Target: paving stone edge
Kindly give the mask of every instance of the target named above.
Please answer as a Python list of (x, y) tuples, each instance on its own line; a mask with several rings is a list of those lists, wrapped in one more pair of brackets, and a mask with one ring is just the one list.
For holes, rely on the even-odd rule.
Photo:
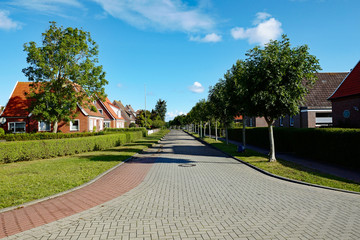
[[(6, 212), (9, 211), (14, 210), (28, 206), (41, 202), (55, 198), (66, 194), (77, 190), (87, 186), (93, 183), (102, 177), (118, 167), (127, 162), (135, 158), (142, 153), (147, 149), (152, 147), (157, 144), (155, 143), (153, 145), (147, 148), (145, 148), (139, 152), (128, 158), (111, 168), (100, 174), (93, 179), (81, 185), (65, 191), (46, 197), (28, 202), (15, 206), (8, 207), (6, 208), (0, 209), (0, 213)], [(160, 143), (163, 138), (163, 137), (157, 142), (158, 143)]]
[(310, 183), (300, 181), (280, 176), (266, 171), (253, 165), (233, 156), (221, 150), (206, 142), (200, 138), (194, 136), (190, 133), (185, 131), (184, 132), (193, 137), (202, 143), (208, 146), (221, 152), (229, 157), (246, 165), (266, 175), (282, 180), (290, 182), (309, 186), (314, 187), (330, 190), (335, 191), (353, 194), (360, 195), (360, 192), (351, 191), (347, 190), (329, 187)]

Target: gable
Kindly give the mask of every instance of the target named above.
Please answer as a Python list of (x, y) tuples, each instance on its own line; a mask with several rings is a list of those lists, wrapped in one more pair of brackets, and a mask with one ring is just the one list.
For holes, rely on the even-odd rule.
[(360, 60), (351, 72), (350, 72), (334, 92), (329, 98), (329, 100), (332, 100), (338, 98), (356, 95), (360, 94)]
[(27, 109), (30, 107), (32, 100), (26, 98), (25, 92), (29, 92), (30, 90), (30, 86), (31, 82), (17, 82), (12, 93), (8, 102), (2, 114), (2, 117), (25, 117), (29, 115), (29, 113)]

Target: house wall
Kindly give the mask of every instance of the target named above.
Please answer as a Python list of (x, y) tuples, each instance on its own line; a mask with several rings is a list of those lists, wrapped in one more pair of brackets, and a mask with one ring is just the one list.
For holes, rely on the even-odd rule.
[(60, 131), (64, 133), (81, 132), (85, 132), (89, 131), (88, 126), (89, 122), (88, 121), (88, 116), (86, 116), (79, 111), (78, 115), (74, 118), (72, 119), (77, 120), (77, 118), (80, 122), (80, 130), (78, 131), (70, 131), (70, 123), (60, 122), (58, 125), (58, 132)]
[[(359, 128), (360, 126), (360, 96), (354, 96), (350, 97), (346, 97), (332, 100), (333, 118), (333, 126), (336, 127), (350, 127)], [(350, 112), (350, 116), (347, 118), (344, 117), (344, 111), (347, 110)]]

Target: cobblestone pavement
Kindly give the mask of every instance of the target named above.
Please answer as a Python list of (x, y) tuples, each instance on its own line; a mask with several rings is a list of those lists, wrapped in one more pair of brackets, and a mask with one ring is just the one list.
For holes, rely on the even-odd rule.
[(178, 131), (172, 131), (159, 146), (161, 152), (154, 156), (156, 161), (141, 184), (119, 197), (91, 209), (40, 227), (9, 237), (9, 239), (360, 239), (360, 195), (340, 192), (301, 185), (280, 180), (264, 175), (200, 143), (185, 133)]

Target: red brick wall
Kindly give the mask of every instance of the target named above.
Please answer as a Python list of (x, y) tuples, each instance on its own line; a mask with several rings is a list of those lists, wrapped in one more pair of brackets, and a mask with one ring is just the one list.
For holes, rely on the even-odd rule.
[[(350, 127), (359, 128), (360, 126), (360, 96), (354, 96), (350, 97), (342, 98), (332, 100), (332, 106), (333, 126), (336, 127)], [(345, 110), (349, 110), (350, 114), (350, 118), (344, 118), (343, 114)]]

